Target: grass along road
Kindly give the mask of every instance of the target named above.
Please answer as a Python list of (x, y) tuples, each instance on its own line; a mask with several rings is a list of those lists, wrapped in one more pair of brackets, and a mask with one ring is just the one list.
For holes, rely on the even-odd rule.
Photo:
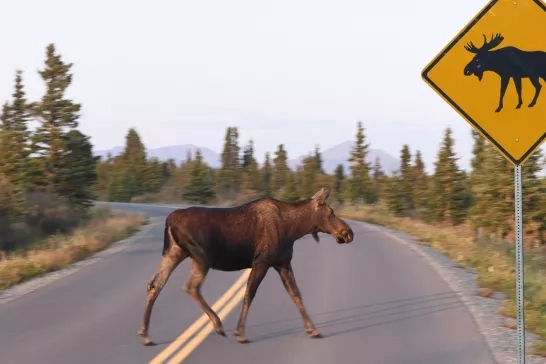
[(94, 207), (93, 216), (85, 225), (77, 228), (70, 234), (52, 236), (39, 243), (34, 244), (24, 251), (8, 255), (6, 260), (0, 261), (0, 291), (38, 276), (61, 269), (75, 262), (79, 261), (107, 248), (113, 243), (123, 239), (137, 232), (141, 226), (147, 223), (147, 219), (143, 215), (114, 212), (106, 207)]

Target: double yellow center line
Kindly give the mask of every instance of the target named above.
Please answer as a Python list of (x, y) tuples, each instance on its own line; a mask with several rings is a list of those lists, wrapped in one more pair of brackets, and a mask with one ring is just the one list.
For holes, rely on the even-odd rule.
[[(154, 358), (150, 362), (150, 364), (159, 364), (163, 363), (172, 364), (176, 364), (180, 363), (189, 356), (214, 329), (214, 328), (209, 318), (204, 312), (194, 323), (167, 347)], [(251, 269), (246, 269), (243, 273), (233, 285), (212, 305), (212, 309), (218, 314), (219, 318), (223, 321), (227, 316), (243, 298), (246, 288), (246, 282), (249, 276)], [(176, 351), (178, 351), (167, 363), (166, 360)]]

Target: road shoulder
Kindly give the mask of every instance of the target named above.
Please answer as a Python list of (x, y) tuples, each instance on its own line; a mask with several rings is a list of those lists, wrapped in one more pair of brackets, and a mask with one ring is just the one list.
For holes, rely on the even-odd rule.
[[(424, 244), (419, 243), (416, 239), (408, 234), (381, 226), (359, 221), (362, 225), (376, 229), (389, 236), (398, 242), (404, 244), (427, 262), (460, 298), (466, 306), (489, 347), (493, 356), (499, 364), (517, 363), (516, 350), (516, 331), (505, 326), (506, 319), (497, 314), (502, 304), (503, 297), (498, 294), (491, 297), (483, 297), (476, 295), (479, 290), (476, 279), (476, 275), (472, 269), (460, 267), (444, 254)], [(526, 355), (526, 362), (530, 364), (546, 364), (546, 358), (532, 355)], [(531, 345), (537, 340), (537, 336), (527, 330), (526, 335), (526, 345), (529, 351)]]

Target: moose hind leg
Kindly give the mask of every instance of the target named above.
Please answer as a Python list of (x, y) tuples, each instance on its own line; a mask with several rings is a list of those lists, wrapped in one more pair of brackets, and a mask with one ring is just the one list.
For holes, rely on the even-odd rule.
[(316, 330), (303, 304), (303, 300), (295, 279), (291, 264), (283, 266), (279, 268), (275, 268), (279, 274), (282, 282), (286, 290), (294, 303), (298, 309), (303, 319), (306, 331), (310, 336), (314, 338), (318, 338), (322, 337), (320, 333)]
[(170, 250), (164, 255), (158, 268), (152, 279), (147, 286), (147, 296), (145, 309), (141, 326), (138, 332), (139, 337), (144, 345), (155, 345), (149, 338), (148, 333), (150, 317), (155, 302), (165, 284), (173, 271), (187, 256), (180, 248), (176, 247)]
[(522, 104), (522, 93), (521, 95), (522, 87), (521, 78), (514, 78), (514, 82), (516, 90), (518, 97), (518, 103), (516, 107), (516, 109), (517, 109), (521, 108)]
[(529, 107), (533, 107), (536, 103), (542, 87), (542, 85), (541, 85), (538, 77), (531, 77), (530, 80), (535, 89), (535, 94), (533, 99), (529, 105), (527, 106)]
[(192, 260), (192, 264), (189, 277), (184, 287), (184, 291), (194, 299), (198, 303), (201, 308), (209, 317), (214, 326), (216, 333), (222, 336), (226, 337), (221, 320), (204, 299), (201, 293), (201, 286), (205, 279), (209, 269), (204, 263), (198, 262), (196, 260)]
[(502, 110), (503, 106), (503, 101), (504, 97), (510, 78), (508, 77), (504, 77), (502, 78), (501, 79), (500, 92), (499, 99), (499, 103), (497, 108), (495, 111), (495, 112), (499, 112)]
[(243, 307), (238, 322), (237, 327), (234, 333), (237, 339), (241, 343), (247, 343), (248, 341), (245, 334), (245, 326), (249, 308), (256, 294), (257, 290), (259, 286), (266, 274), (269, 268), (269, 266), (265, 264), (255, 264), (252, 269), (247, 282), (246, 290), (243, 303)]

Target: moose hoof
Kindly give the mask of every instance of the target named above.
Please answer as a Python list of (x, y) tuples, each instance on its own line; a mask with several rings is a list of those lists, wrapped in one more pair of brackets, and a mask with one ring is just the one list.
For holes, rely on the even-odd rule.
[(239, 343), (245, 344), (250, 342), (245, 336), (241, 335), (236, 335), (236, 338)]
[(530, 108), (536, 105), (534, 104), (536, 103), (531, 103), (527, 106)]
[(218, 335), (225, 337), (227, 337), (227, 335), (225, 333), (223, 329), (218, 329), (220, 330), (215, 330)]
[(150, 340), (150, 338), (146, 335), (142, 335), (144, 334), (139, 333), (139, 336), (143, 345), (146, 346), (155, 346), (156, 344)]
[(321, 333), (316, 330), (312, 330), (309, 334), (310, 338), (321, 338), (323, 337)]
[(520, 109), (521, 108), (521, 104), (518, 104), (516, 107), (516, 109)]
[(494, 111), (497, 113), (501, 111), (502, 109), (502, 107), (498, 108)]
[(249, 342), (244, 334), (243, 334), (238, 330), (234, 332), (234, 335), (239, 343), (247, 343)]

